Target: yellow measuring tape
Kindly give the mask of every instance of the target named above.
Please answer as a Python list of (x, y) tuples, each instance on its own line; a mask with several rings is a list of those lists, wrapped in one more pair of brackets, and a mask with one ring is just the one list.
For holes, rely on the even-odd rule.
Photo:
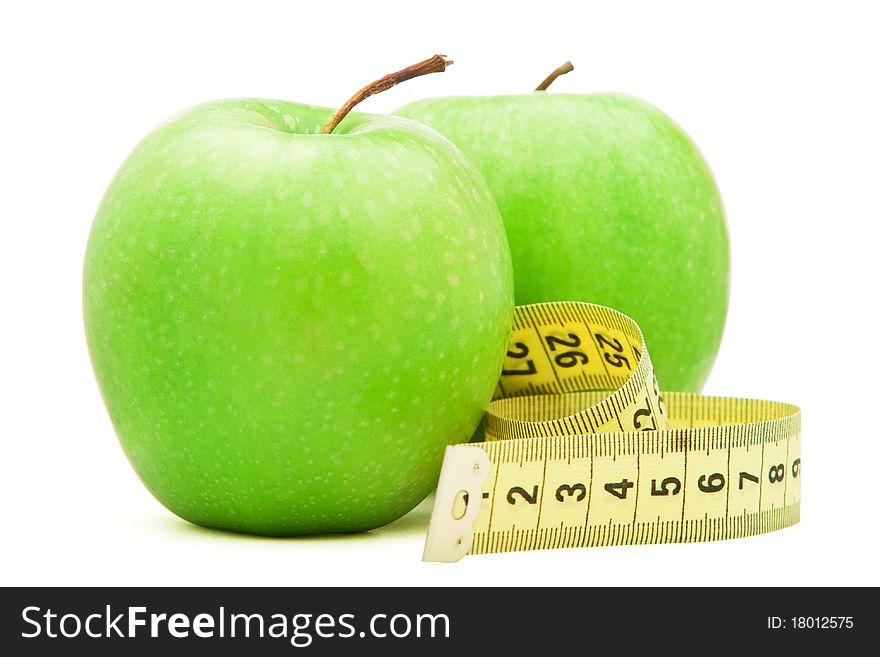
[(755, 535), (798, 523), (800, 508), (800, 410), (791, 404), (660, 391), (640, 329), (630, 317), (601, 306), (570, 301), (517, 307), (509, 346), (498, 388), (484, 418), (485, 442), (450, 446), (446, 450), (424, 553), (425, 561), (457, 561), (464, 555), (532, 549), (719, 540)]

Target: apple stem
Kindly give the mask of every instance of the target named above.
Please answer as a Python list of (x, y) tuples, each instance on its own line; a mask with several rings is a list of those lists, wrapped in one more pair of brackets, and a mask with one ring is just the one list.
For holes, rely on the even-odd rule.
[(417, 77), (433, 73), (441, 72), (454, 63), (443, 55), (438, 54), (428, 59), (381, 78), (364, 87), (355, 94), (331, 116), (320, 130), (320, 134), (330, 134), (351, 110), (358, 104), (370, 96), (387, 90), (401, 82)]
[(574, 70), (572, 62), (568, 61), (555, 69), (552, 73), (545, 78), (541, 84), (536, 87), (535, 91), (546, 91), (548, 88), (557, 78)]

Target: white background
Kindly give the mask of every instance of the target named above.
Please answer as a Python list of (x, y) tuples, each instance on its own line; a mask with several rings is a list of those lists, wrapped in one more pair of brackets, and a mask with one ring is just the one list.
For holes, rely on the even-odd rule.
[[(878, 18), (870, 2), (615, 3), (489, 2), (186, 2), (153, 0), (141, 3), (56, 2), (3, 3), (0, 15), (0, 258), (2, 356), (0, 584), (192, 584), (317, 585), (350, 584), (448, 585), (453, 584), (719, 585), (880, 584), (876, 563), (878, 416), (876, 337), (878, 188), (880, 133)], [(439, 51), (457, 62), (447, 73), (413, 81), (367, 101), (362, 109), (381, 113), (428, 95), (527, 92), (562, 61), (573, 59), (577, 70), (554, 84), (555, 92), (623, 91), (645, 98), (666, 111), (690, 132), (713, 167), (726, 202), (734, 256), (729, 326), (706, 393), (786, 400), (803, 406), (803, 522), (794, 528), (752, 539), (706, 544), (570, 550), (470, 557), (455, 565), (422, 564), (420, 558), (429, 510), (427, 503), (391, 527), (358, 536), (268, 540), (203, 530), (173, 517), (142, 487), (119, 448), (91, 373), (81, 325), (80, 268), (92, 216), (115, 169), (139, 139), (165, 117), (191, 104), (219, 97), (258, 96), (337, 106), (364, 83)]]

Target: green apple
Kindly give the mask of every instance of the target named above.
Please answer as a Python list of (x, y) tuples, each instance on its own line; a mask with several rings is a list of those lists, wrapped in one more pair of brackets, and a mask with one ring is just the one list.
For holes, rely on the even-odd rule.
[(329, 109), (280, 101), (230, 100), (202, 105), (173, 117), (145, 138), (123, 164), (103, 198), (90, 234), (84, 267), (84, 315), (87, 340), (97, 380), (124, 451), (147, 488), (174, 513), (198, 525), (271, 535), (361, 531), (393, 521), (415, 506), (435, 486), (445, 446), (470, 438), (496, 385), (512, 319), (513, 297), (511, 261), (502, 220), (482, 177), (451, 143), (426, 127), (400, 117), (349, 114), (332, 134), (318, 134)]
[(642, 100), (618, 94), (568, 95), (539, 92), (526, 95), (434, 98), (410, 104), (396, 113), (431, 126), (455, 143), (482, 172), (497, 202), (506, 227), (513, 259), (516, 303), (568, 300), (585, 301), (610, 306), (634, 318), (642, 326), (661, 385), (670, 390), (699, 391), (705, 382), (718, 350), (727, 313), (729, 280), (729, 244), (723, 205), (713, 176), (693, 141), (664, 113)]

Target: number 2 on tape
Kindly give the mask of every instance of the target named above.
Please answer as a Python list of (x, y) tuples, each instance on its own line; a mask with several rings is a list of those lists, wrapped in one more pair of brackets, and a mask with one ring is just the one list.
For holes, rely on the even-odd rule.
[(590, 304), (567, 302), (516, 307), (509, 349), (495, 396), (484, 417), (485, 443), (447, 446), (424, 553), (426, 561), (455, 561), (467, 554), (550, 548), (703, 541), (752, 536), (798, 523), (800, 506), (800, 411), (795, 405), (773, 402), (660, 391), (640, 329), (630, 318), (607, 308)]

